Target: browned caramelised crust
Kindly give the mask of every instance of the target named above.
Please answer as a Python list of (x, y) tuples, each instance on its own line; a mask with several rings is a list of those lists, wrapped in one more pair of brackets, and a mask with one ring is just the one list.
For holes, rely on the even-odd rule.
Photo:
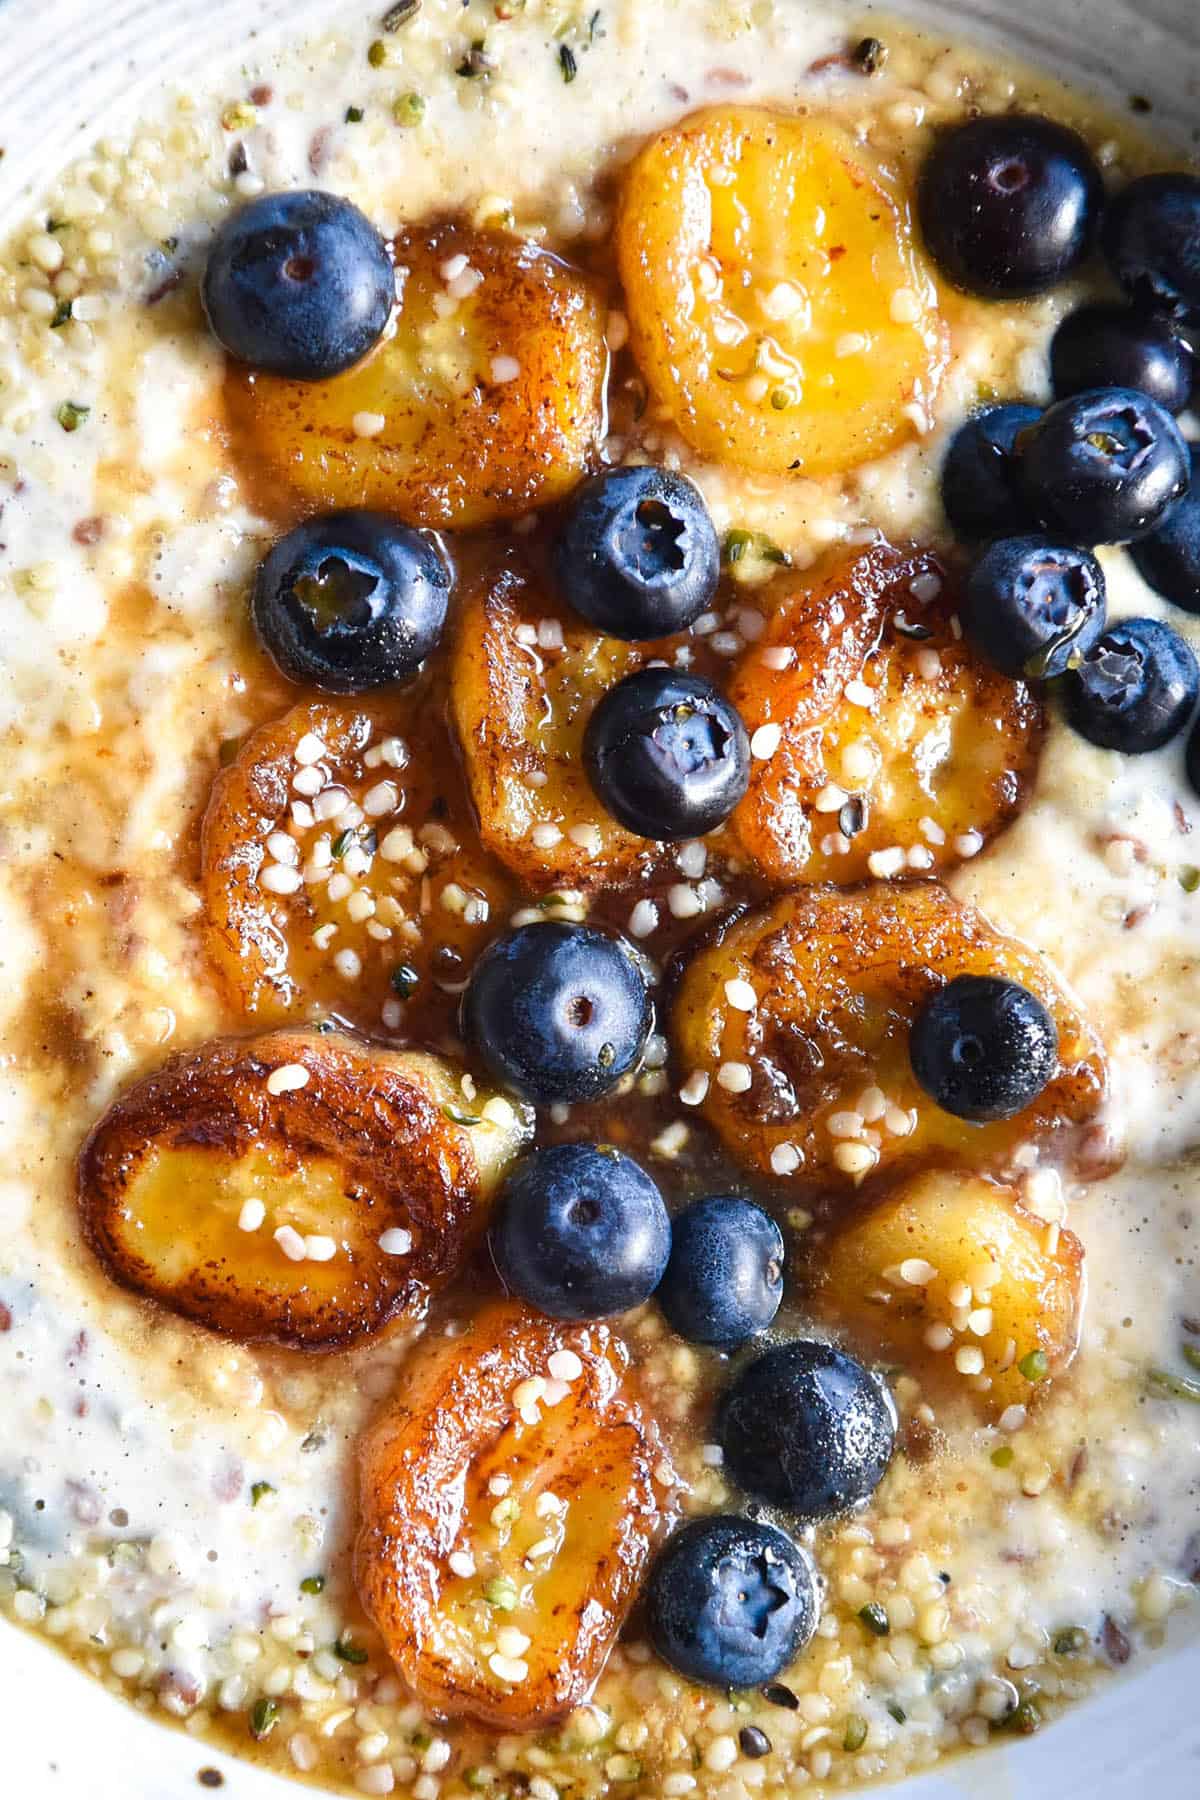
[[(431, 1288), (452, 1276), (483, 1223), (479, 1171), (469, 1136), (399, 1060), (368, 1052), (346, 1036), (280, 1032), (249, 1040), (220, 1040), (174, 1058), (130, 1089), (97, 1123), (79, 1157), (79, 1195), (86, 1238), (115, 1280), (206, 1326), (246, 1341), (270, 1340), (301, 1349), (330, 1350), (351, 1344), (401, 1315), (419, 1313)], [(290, 1261), (273, 1237), (270, 1218), (254, 1232), (217, 1224), (203, 1195), (189, 1217), (148, 1216), (135, 1185), (151, 1160), (175, 1153), (197, 1154), (210, 1166), (214, 1186), (244, 1158), (264, 1155), (284, 1179), (314, 1160), (335, 1166), (344, 1211), (336, 1226), (337, 1253), (327, 1261)], [(308, 1071), (305, 1085), (273, 1094), (267, 1078), (280, 1069)], [(378, 1239), (392, 1228), (411, 1234), (411, 1249), (403, 1257), (384, 1253)]]
[[(657, 1430), (631, 1389), (624, 1346), (603, 1324), (570, 1325), (533, 1314), (513, 1302), (485, 1308), (462, 1338), (428, 1341), (406, 1368), (402, 1385), (363, 1439), (360, 1463), (360, 1525), (354, 1564), (360, 1596), (403, 1677), (424, 1705), (512, 1731), (535, 1729), (561, 1718), (584, 1698), (600, 1672), (635, 1594), (668, 1511), (654, 1481), (661, 1452)], [(487, 1545), (499, 1535), (490, 1523), (498, 1492), (518, 1511), (510, 1532), (540, 1536), (537, 1496), (549, 1493), (565, 1510), (565, 1537), (555, 1557), (521, 1562), (510, 1537), (507, 1556), (522, 1588), (512, 1609), (490, 1613), (485, 1599)], [(522, 1403), (521, 1384), (547, 1377), (552, 1356), (573, 1350), (582, 1368), (554, 1404)], [(525, 1675), (509, 1680), (488, 1654), (497, 1624), (514, 1623), (532, 1641), (521, 1654)], [(470, 1544), (476, 1568), (465, 1581), (451, 1571), (447, 1558)]]
[(926, 549), (893, 547), (881, 541), (866, 548), (835, 552), (810, 573), (781, 575), (763, 597), (768, 622), (762, 636), (745, 651), (730, 680), (729, 694), (752, 735), (766, 727), (772, 738), (752, 762), (749, 788), (731, 823), (755, 870), (774, 885), (831, 881), (845, 886), (876, 873), (871, 860), (882, 855), (890, 865), (878, 873), (939, 872), (953, 867), (1009, 822), (1023, 805), (1036, 770), (1044, 729), (1043, 707), (1027, 685), (995, 672), (971, 651), (956, 628), (954, 583), (939, 559)]
[[(393, 329), (359, 367), (329, 382), (292, 381), (231, 368), (225, 387), (232, 442), (254, 481), (272, 480), (307, 507), (369, 506), (387, 510), (416, 525), (461, 528), (517, 515), (565, 495), (589, 466), (600, 431), (602, 387), (607, 363), (599, 289), (586, 276), (526, 239), (449, 222), (409, 228), (394, 241), (399, 296)], [(377, 432), (364, 437), (354, 423), (367, 413), (385, 421)], [(460, 277), (479, 283), (462, 294), (448, 273), (462, 258)], [(456, 301), (451, 318), (441, 319), (434, 302)]]
[[(708, 1075), (703, 1113), (738, 1159), (766, 1175), (784, 1173), (796, 1181), (851, 1187), (887, 1167), (940, 1154), (960, 1155), (979, 1168), (1027, 1139), (1093, 1117), (1105, 1095), (1106, 1065), (1100, 1041), (1037, 951), (996, 931), (974, 908), (959, 902), (936, 882), (878, 883), (855, 890), (802, 889), (743, 917), (692, 960), (680, 982), (673, 1013), (681, 1072)], [(922, 1001), (960, 974), (1000, 975), (1017, 981), (1037, 995), (1053, 1015), (1059, 1034), (1059, 1069), (1035, 1102), (1012, 1120), (986, 1125), (969, 1124), (941, 1110), (917, 1085), (908, 1060), (909, 1028)], [(869, 1121), (856, 1110), (866, 1090), (882, 1095), (886, 1108)], [(730, 1003), (730, 981), (745, 982), (756, 998), (750, 1011)], [(787, 1147), (800, 1161), (783, 1170), (775, 1153)]]

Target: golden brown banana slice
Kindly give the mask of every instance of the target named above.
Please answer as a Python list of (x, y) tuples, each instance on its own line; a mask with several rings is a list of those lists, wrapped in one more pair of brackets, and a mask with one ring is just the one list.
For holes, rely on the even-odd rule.
[[(879, 883), (854, 892), (803, 889), (737, 920), (687, 965), (672, 1014), (680, 1074), (704, 1092), (703, 1112), (730, 1150), (752, 1169), (805, 1182), (853, 1187), (875, 1171), (937, 1151), (963, 1157), (982, 1168), (1027, 1139), (1092, 1117), (1105, 1094), (1105, 1064), (1101, 1044), (1037, 952), (996, 932), (981, 915), (932, 882), (898, 886)], [(1008, 1121), (976, 1126), (941, 1110), (917, 1084), (908, 1062), (911, 1019), (928, 995), (959, 974), (1001, 975), (1025, 985), (1049, 1008), (1059, 1031), (1059, 1070), (1032, 1106)]]
[(657, 136), (636, 158), (625, 183), (617, 231), (617, 249), (635, 355), (649, 385), (689, 444), (710, 458), (766, 473), (817, 475), (850, 469), (909, 438), (929, 411), (948, 351), (933, 279), (915, 240), (907, 194), (870, 151), (829, 120), (732, 105), (702, 112)]
[(245, 1341), (268, 1340), (304, 1350), (342, 1349), (399, 1317), (419, 1317), (430, 1292), (451, 1278), (481, 1231), (491, 1193), (528, 1131), (522, 1112), (495, 1096), (476, 1094), (468, 1114), (459, 1075), (443, 1059), (420, 1053), (389, 1053), (338, 1034), (279, 1032), (247, 1040), (222, 1040), (178, 1056), (130, 1089), (99, 1121), (80, 1154), (79, 1193), (86, 1239), (116, 1282), (198, 1323)]
[(583, 763), (582, 744), (588, 717), (604, 692), (663, 648), (603, 637), (546, 594), (539, 581), (511, 564), (491, 574), (479, 584), (460, 615), (451, 668), (451, 705), (483, 844), (530, 885), (588, 888), (625, 881), (648, 856), (648, 845), (609, 816), (592, 789)]
[(757, 745), (769, 744), (753, 763), (749, 790), (734, 815), (733, 828), (760, 873), (773, 883), (832, 881), (842, 885), (907, 869), (927, 872), (948, 869), (977, 850), (1018, 812), (1032, 782), (1043, 732), (1043, 710), (1029, 688), (986, 667), (955, 632), (955, 614), (944, 571), (933, 554), (878, 545), (835, 554), (813, 575), (781, 577), (764, 633), (742, 656), (728, 690)]
[(556, 1322), (504, 1301), (482, 1312), (465, 1337), (427, 1341), (409, 1365), (401, 1388), (366, 1434), (360, 1458), (360, 1518), (354, 1566), (360, 1596), (404, 1679), (424, 1706), (449, 1714), (464, 1713), (504, 1731), (530, 1730), (561, 1718), (584, 1698), (598, 1677), (639, 1585), (667, 1508), (654, 1476), (662, 1454), (656, 1428), (632, 1390), (624, 1345), (606, 1326)]
[(227, 987), (244, 1010), (268, 1020), (334, 1014), (370, 1029), (398, 1026), (405, 1001), (418, 1010), (459, 989), (476, 955), (507, 917), (514, 891), (504, 871), (479, 848), (437, 700), (404, 696), (384, 702), (307, 702), (251, 734), (233, 763), (217, 777), (202, 827), (202, 886), (206, 943)]
[(564, 496), (586, 470), (602, 425), (602, 390), (607, 365), (601, 301), (586, 276), (526, 240), (449, 223), (407, 229), (394, 241), (398, 300), (391, 325), (378, 347), (352, 371), (323, 383), (296, 382), (230, 365), (225, 399), (233, 442), (252, 480), (263, 478), (310, 509), (378, 507), (417, 525), (462, 528), (516, 515)]
[(1076, 1347), (1083, 1286), (1083, 1248), (1073, 1233), (1024, 1209), (1013, 1191), (962, 1170), (929, 1170), (895, 1187), (868, 1211), (845, 1219), (818, 1252), (814, 1293), (820, 1312), (870, 1356), (897, 1359), (932, 1392), (964, 1391), (991, 1417), (1035, 1401), (1069, 1362)]

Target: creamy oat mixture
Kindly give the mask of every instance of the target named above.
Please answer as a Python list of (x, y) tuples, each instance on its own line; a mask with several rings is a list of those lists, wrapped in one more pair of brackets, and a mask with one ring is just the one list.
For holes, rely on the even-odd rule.
[[(1112, 1092), (1104, 1114), (1069, 1167), (1021, 1145), (1011, 1161), (1028, 1206), (1052, 1227), (1067, 1221), (1087, 1248), (1088, 1296), (1079, 1355), (1040, 1409), (989, 1425), (897, 1378), (901, 1416), (925, 1431), (929, 1459), (898, 1457), (868, 1510), (812, 1539), (828, 1595), (817, 1638), (788, 1678), (788, 1702), (694, 1689), (657, 1662), (631, 1625), (591, 1697), (561, 1728), (500, 1738), (410, 1704), (358, 1609), (348, 1568), (351, 1445), (412, 1347), (415, 1330), (329, 1358), (240, 1348), (115, 1289), (82, 1247), (73, 1192), (77, 1146), (118, 1091), (173, 1050), (242, 1025), (220, 998), (199, 934), (198, 822), (225, 748), (293, 702), (250, 641), (244, 601), (254, 566), (278, 530), (228, 446), (220, 353), (203, 330), (195, 280), (215, 222), (263, 189), (315, 184), (354, 199), (385, 233), (451, 205), (480, 222), (503, 220), (602, 270), (616, 175), (647, 134), (702, 104), (736, 98), (825, 108), (908, 167), (934, 121), (1020, 101), (1081, 125), (1113, 182), (1154, 163), (1154, 154), (1039, 78), (871, 20), (891, 54), (872, 77), (845, 67), (846, 23), (817, 6), (734, 0), (468, 5), (427, 3), (398, 32), (348, 8), (321, 36), (247, 47), (226, 67), (164, 94), (65, 172), (0, 257), (0, 721), (6, 735), (0, 849), (5, 1171), (0, 1187), (0, 1605), (143, 1710), (358, 1792), (462, 1800), (465, 1792), (718, 1796), (842, 1786), (927, 1765), (947, 1753), (1087, 1692), (1097, 1670), (1156, 1644), (1199, 1571), (1200, 1410), (1150, 1374), (1181, 1376), (1182, 1320), (1200, 1317), (1194, 1160), (1200, 1135), (1200, 963), (1195, 950), (1200, 807), (1183, 776), (1181, 747), (1122, 761), (1052, 723), (1032, 798), (1010, 828), (948, 878), (952, 891), (1046, 954), (1106, 1043)], [(1049, 332), (1087, 282), (1016, 307), (943, 296), (953, 354), (935, 403), (904, 445), (842, 479), (773, 481), (698, 463), (665, 425), (614, 421), (605, 454), (675, 461), (701, 484), (719, 531), (762, 532), (802, 570), (828, 547), (871, 535), (944, 543), (936, 476), (947, 435), (983, 393), (1046, 399)], [(686, 1511), (734, 1501), (703, 1427), (712, 1362), (669, 1335), (651, 1306), (627, 1330), (673, 1444)], [(631, 1143), (673, 1198), (697, 1191), (719, 1164), (658, 1038), (629, 1107)], [(657, 959), (728, 897), (697, 846), (684, 846), (668, 886), (622, 894), (619, 922)], [(707, 629), (733, 655), (762, 627), (754, 557), (739, 564)], [(1164, 615), (1200, 649), (1200, 625), (1148, 592), (1122, 551), (1103, 552), (1112, 614)], [(790, 1258), (802, 1266), (809, 1211), (782, 1171), (760, 1190), (788, 1224)], [(387, 1003), (370, 1028), (395, 1043), (413, 1027)], [(454, 1021), (450, 998), (423, 1023), (442, 1048)], [(872, 1603), (887, 1609), (889, 1635), (874, 1637), (858, 1617)], [(454, 1293), (436, 1307), (429, 1330), (456, 1329)], [(626, 326), (614, 293), (608, 347), (621, 351)], [(588, 903), (568, 891), (550, 911), (580, 918)]]

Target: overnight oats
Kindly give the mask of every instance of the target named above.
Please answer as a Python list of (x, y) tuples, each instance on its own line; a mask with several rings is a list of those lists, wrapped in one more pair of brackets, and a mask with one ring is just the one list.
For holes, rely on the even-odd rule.
[(1200, 310), (1200, 180), (1166, 150), (1044, 77), (880, 19), (782, 0), (407, 0), (383, 16), (343, 6), (152, 97), (56, 180), (0, 254), (0, 574), (5, 772), (0, 831), (7, 1169), (0, 1191), (0, 1608), (145, 1714), (265, 1764), (337, 1790), (426, 1800), (746, 1797), (850, 1787), (1052, 1726), (1062, 1708), (1189, 1627), (1200, 1570), (1200, 1044), (1199, 474), (1191, 396)]

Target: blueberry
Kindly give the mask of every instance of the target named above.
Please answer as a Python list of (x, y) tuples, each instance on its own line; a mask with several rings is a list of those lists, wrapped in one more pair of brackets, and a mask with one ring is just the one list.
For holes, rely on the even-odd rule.
[(1185, 727), (1194, 707), (1200, 682), (1196, 659), (1186, 642), (1171, 627), (1150, 618), (1133, 618), (1111, 625), (1066, 679), (1064, 686), (1067, 722), (1082, 736), (1100, 747), (1139, 755), (1161, 747)]
[(769, 1350), (746, 1366), (725, 1394), (718, 1408), (716, 1431), (729, 1475), (754, 1497), (811, 1519), (830, 1517), (860, 1504), (874, 1492), (888, 1465), (894, 1445), (895, 1412), (884, 1386), (859, 1363), (827, 1341), (800, 1339)]
[(993, 667), (1014, 678), (1047, 678), (1063, 674), (1071, 659), (1096, 640), (1105, 627), (1106, 589), (1102, 568), (1090, 551), (1030, 535), (996, 540), (984, 550), (968, 577), (960, 615), (966, 638)]
[(1185, 764), (1188, 779), (1194, 793), (1200, 795), (1200, 721), (1197, 721), (1190, 732), (1186, 747)]
[(1200, 178), (1182, 173), (1158, 173), (1137, 178), (1108, 204), (1102, 235), (1104, 252), (1121, 286), (1135, 299), (1180, 320), (1200, 322)]
[(626, 676), (602, 698), (589, 719), (584, 736), (584, 760), (592, 786), (607, 811), (630, 831), (654, 841), (700, 837), (723, 822), (745, 794), (750, 777), (749, 738), (736, 708), (705, 678), (665, 668), (650, 667)]
[(489, 1237), (495, 1266), (506, 1286), (539, 1310), (559, 1319), (596, 1319), (624, 1312), (646, 1301), (662, 1277), (670, 1247), (670, 1226), (662, 1197), (655, 1183), (634, 1160), (612, 1148), (573, 1142), (538, 1150), (521, 1160), (505, 1182)]
[(324, 380), (356, 364), (380, 338), (388, 322), (395, 300), (395, 273), (387, 244), (360, 210), (339, 196), (311, 190), (264, 194), (225, 220), (215, 235), (203, 277), (202, 298), (211, 329), (229, 355), (257, 370), (304, 380)]
[(260, 642), (284, 675), (293, 681), (344, 694), (362, 693), (410, 676), (436, 647), (444, 625), (451, 586), (451, 572), (436, 537), (406, 527), (387, 515), (366, 511), (349, 511), (320, 516), (299, 525), (273, 546), (258, 569), (252, 597), (252, 617)]
[(1055, 395), (1061, 397), (1109, 386), (1135, 389), (1149, 396), (1174, 415), (1187, 407), (1191, 389), (1194, 359), (1190, 348), (1165, 319), (1135, 308), (1108, 303), (1096, 303), (1078, 308), (1063, 319), (1052, 339), (1050, 351), (1051, 373)]
[(1039, 294), (1063, 280), (1088, 255), (1102, 203), (1102, 178), (1087, 145), (1073, 130), (1041, 116), (1009, 114), (981, 117), (948, 128), (937, 138), (918, 179), (918, 211), (926, 246), (945, 277), (967, 293), (1009, 300)]
[(657, 467), (641, 466), (607, 470), (584, 482), (575, 493), (555, 555), (559, 584), (576, 611), (606, 634), (628, 640), (652, 639), (685, 630), (709, 607), (720, 577), (720, 551), (716, 532), (699, 490), (685, 477)]
[(1021, 478), (1028, 503), (1042, 522), (1077, 543), (1126, 543), (1155, 530), (1187, 489), (1189, 468), (1187, 446), (1173, 417), (1148, 396), (1129, 388), (1092, 389), (1056, 402), (1021, 436)]
[(778, 1226), (765, 1212), (745, 1199), (727, 1195), (702, 1198), (672, 1221), (670, 1259), (656, 1297), (671, 1327), (689, 1341), (730, 1348), (768, 1327), (777, 1312), (783, 1292), (784, 1241)]
[(1003, 977), (963, 975), (949, 981), (926, 1000), (912, 1021), (909, 1046), (911, 1066), (918, 1083), (944, 1111), (975, 1123), (1012, 1118), (1034, 1102), (1056, 1072), (1058, 1061), (1058, 1029), (1042, 1001), (1018, 983)]
[(1039, 410), (1026, 405), (1009, 403), (988, 406), (968, 419), (952, 437), (942, 468), (941, 485), (943, 507), (954, 530), (965, 539), (991, 537), (1029, 525), (1029, 510), (1022, 497), (1017, 478), (1016, 436), (1039, 420)]
[(644, 976), (630, 951), (617, 939), (588, 926), (548, 922), (519, 927), (492, 942), (476, 962), (462, 1000), (462, 1029), (495, 1079), (537, 1104), (594, 1100), (609, 1091), (641, 1058), (652, 1023), (652, 1010)]
[(1200, 613), (1200, 452), (1193, 446), (1190, 453), (1191, 477), (1188, 492), (1158, 529), (1131, 546), (1130, 553), (1143, 579), (1158, 593), (1172, 603), (1191, 613)]
[(719, 1515), (694, 1520), (672, 1534), (651, 1570), (644, 1599), (650, 1638), (663, 1661), (689, 1679), (720, 1688), (741, 1689), (764, 1685), (787, 1668), (811, 1640), (818, 1622), (820, 1607), (816, 1577), (807, 1555), (786, 1534), (772, 1525), (739, 1517)]

